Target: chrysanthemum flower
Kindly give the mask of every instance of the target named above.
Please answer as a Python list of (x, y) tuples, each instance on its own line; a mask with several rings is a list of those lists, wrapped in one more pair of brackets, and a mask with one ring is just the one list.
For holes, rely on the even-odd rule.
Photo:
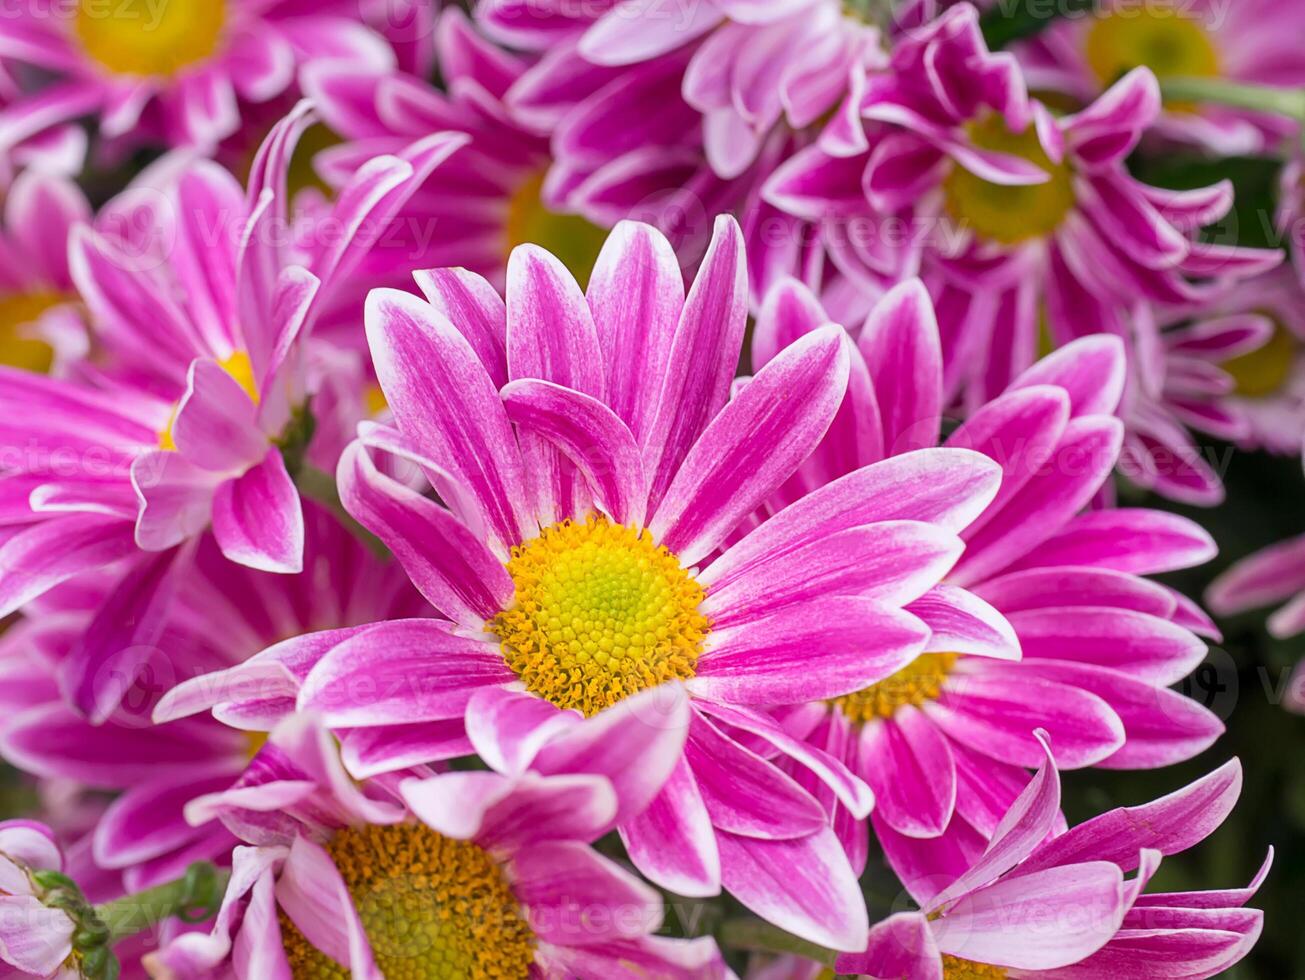
[[(161, 555), (210, 526), (226, 557), (251, 567), (286, 572), (302, 568), (303, 517), (285, 457), (313, 451), (306, 407), (309, 396), (340, 382), (341, 372), (323, 369), (308, 336), (314, 319), (336, 284), (345, 279), (404, 199), (463, 139), (455, 134), (436, 133), (397, 156), (378, 157), (341, 191), (331, 215), (312, 225), (310, 235), (329, 236), (331, 247), (316, 250), (306, 266), (293, 238), (284, 193), (285, 169), (297, 136), (313, 117), (305, 104), (277, 127), (259, 152), (247, 195), (229, 174), (208, 161), (190, 163), (160, 191), (132, 193), (115, 207), (133, 215), (136, 238), (113, 237), (83, 225), (74, 230), (69, 247), (73, 279), (90, 314), (98, 347), (113, 359), (107, 369), (87, 366), (74, 377), (54, 380), (0, 367), (1, 429), (7, 449), (6, 522), (16, 530), (0, 550), (0, 606), (6, 614), (76, 574), (145, 552)], [(169, 560), (143, 557), (119, 602), (147, 603)], [(120, 620), (131, 623), (128, 607), (118, 606)]]
[[(291, 576), (257, 572), (226, 561), (209, 534), (200, 541), (193, 563), (182, 570), (173, 586), (176, 596), (158, 626), (146, 661), (120, 658), (110, 663), (88, 663), (83, 638), (93, 627), (105, 595), (115, 584), (110, 574), (79, 578), (44, 597), (0, 638), (0, 707), (0, 758), (45, 780), (67, 780), (117, 794), (93, 829), (93, 857), (100, 868), (121, 873), (133, 892), (179, 876), (193, 860), (225, 860), (235, 841), (219, 823), (188, 826), (182, 810), (191, 799), (230, 787), (267, 736), (238, 716), (193, 719), (153, 726), (149, 717), (160, 695), (178, 680), (241, 663), (270, 643), (314, 629), (347, 627), (385, 617), (420, 614), (425, 605), (397, 566), (376, 559), (326, 511), (312, 504), (306, 507), (305, 572)], [(346, 754), (357, 750), (356, 740), (344, 738)]]
[[(374, 729), (379, 748), (389, 727), (461, 720), (476, 689), (528, 690), (539, 711), (591, 714), (665, 681), (681, 680), (693, 707), (689, 744), (671, 782), (645, 814), (621, 826), (632, 860), (651, 879), (682, 895), (713, 895), (722, 887), (786, 929), (833, 947), (847, 947), (865, 927), (863, 900), (817, 800), (766, 760), (777, 753), (793, 758), (862, 818), (870, 795), (840, 762), (786, 735), (761, 708), (841, 696), (883, 679), (914, 660), (926, 641), (922, 623), (901, 608), (933, 586), (960, 554), (956, 534), (995, 494), (996, 464), (968, 450), (928, 449), (864, 468), (801, 499), (743, 537), (735, 530), (800, 467), (834, 420), (847, 383), (849, 346), (841, 327), (817, 331), (781, 353), (728, 401), (746, 320), (747, 290), (739, 228), (724, 217), (688, 297), (670, 244), (650, 227), (624, 222), (609, 236), (585, 296), (555, 257), (527, 245), (509, 263), (506, 305), (486, 282), (458, 269), (418, 274), (430, 303), (396, 291), (376, 290), (369, 300), (367, 333), (396, 428), (370, 427), (340, 463), (341, 493), (348, 510), (387, 544), (446, 621), (398, 621), (347, 634), (314, 634), (273, 648), (222, 684), (191, 682), (163, 700), (162, 718), (241, 698), (223, 689), (258, 670), (335, 729)], [(445, 506), (380, 474), (371, 457), (378, 448), (419, 463)]]
[[(1121, 319), (1140, 298), (1166, 306), (1209, 301), (1226, 283), (1265, 271), (1282, 261), (1280, 251), (1231, 247), (1197, 241), (1195, 231), (1228, 211), (1233, 199), (1229, 184), (1177, 193), (1143, 184), (1129, 175), (1123, 161), (1160, 112), (1159, 87), (1149, 70), (1135, 69), (1079, 113), (1056, 119), (1041, 103), (1029, 100), (1016, 66), (985, 49), (973, 8), (963, 4), (901, 42), (894, 54), (895, 75), (890, 85), (868, 87), (854, 128), (837, 119), (817, 143), (784, 162), (766, 184), (766, 200), (794, 216), (829, 225), (819, 231), (839, 272), (874, 297), (883, 287), (881, 251), (905, 248), (918, 265), (938, 305), (944, 341), (948, 401), (962, 392), (971, 408), (997, 395), (1034, 360), (1043, 335), (1056, 344), (1101, 330), (1124, 334)], [(913, 232), (901, 243), (901, 226)]]
[(797, 129), (809, 126), (834, 109), (851, 93), (854, 102), (866, 85), (866, 69), (882, 67), (886, 60), (878, 28), (861, 20), (852, 6), (826, 0), (783, 0), (748, 3), (714, 0), (677, 11), (633, 0), (580, 7), (562, 2), (527, 2), (523, 0), (485, 0), (476, 11), (481, 22), (499, 39), (528, 50), (544, 50), (570, 41), (579, 56), (594, 65), (628, 70), (663, 59), (671, 63), (688, 50), (682, 83), (683, 99), (701, 114), (700, 128), (706, 157), (717, 174), (724, 179), (738, 178), (756, 159), (764, 143), (781, 119)]
[(57, 363), (84, 353), (84, 332), (61, 316), (46, 316), (74, 300), (75, 291), (68, 265), (68, 241), (73, 227), (90, 219), (92, 209), (80, 188), (68, 179), (30, 170), (18, 177), (5, 195), (3, 221), (0, 227), (0, 364), (38, 372), (50, 371)]
[(220, 967), (242, 980), (270, 977), (362, 977), (441, 976), (575, 978), (597, 980), (623, 975), (710, 980), (727, 975), (713, 940), (673, 941), (654, 936), (663, 916), (661, 895), (589, 847), (630, 806), (647, 799), (672, 770), (687, 719), (681, 702), (679, 723), (651, 729), (637, 713), (607, 711), (587, 721), (559, 718), (529, 746), (499, 742), (509, 756), (485, 755), (492, 769), (357, 786), (343, 769), (329, 735), (305, 716), (284, 720), (237, 788), (191, 804), (197, 818), (220, 817), (256, 846), (235, 849), (231, 882), (211, 933), (180, 938), (149, 961), (156, 972), (180, 978), (208, 977)]
[[(893, 676), (848, 695), (782, 711), (788, 730), (846, 761), (876, 791), (875, 830), (894, 867), (908, 880), (925, 872), (940, 852), (979, 853), (1042, 753), (1030, 732), (1048, 730), (1057, 762), (1062, 767), (1150, 768), (1189, 758), (1210, 745), (1223, 726), (1206, 708), (1166, 688), (1192, 671), (1206, 651), (1196, 633), (1213, 629), (1194, 604), (1142, 576), (1204, 562), (1214, 554), (1214, 543), (1198, 525), (1172, 514), (1138, 509), (1082, 512), (1109, 478), (1120, 451), (1123, 425), (1112, 415), (1125, 384), (1123, 345), (1114, 337), (1080, 339), (1036, 365), (949, 435), (943, 445), (978, 450), (1002, 465), (1002, 486), (995, 500), (963, 531), (967, 549), (943, 582), (906, 607), (933, 631), (924, 655)], [(857, 334), (848, 393), (836, 422), (795, 479), (769, 506), (836, 484), (857, 467), (940, 443), (944, 387), (940, 339), (924, 286), (915, 280), (895, 288), (877, 305)], [(791, 281), (771, 293), (758, 318), (753, 347), (753, 366), (764, 367), (782, 347), (821, 330), (829, 319), (808, 290)], [(830, 801), (836, 827), (857, 868), (866, 861), (865, 827)]]
[(73, 935), (78, 925), (66, 910), (47, 906), (42, 899), (43, 890), (32, 877), (38, 872), (62, 872), (63, 856), (49, 828), (29, 820), (0, 821), (0, 976), (7, 979), (28, 976), (44, 978), (69, 978), (79, 975), (66, 964), (73, 955)]
[(103, 138), (211, 147), (240, 127), (240, 104), (264, 102), (293, 87), (299, 68), (319, 60), (342, 61), (379, 70), (392, 68), (396, 59), (390, 46), (362, 22), (358, 0), (327, 0), (309, 5), (293, 0), (172, 0), (157, 5), (140, 0), (106, 3), (94, 0), (52, 0), (17, 4), (0, 23), (0, 57), (53, 76), (50, 84), (15, 100), (0, 113), (0, 147), (7, 148), (57, 125), (93, 114)]
[(1273, 853), (1247, 888), (1222, 891), (1144, 894), (1144, 890), (1163, 857), (1182, 851), (1208, 837), (1226, 817), (1240, 792), (1241, 770), (1236, 760), (1173, 794), (1141, 806), (1112, 810), (1058, 835), (1060, 781), (1050, 758), (1007, 812), (989, 847), (977, 859), (955, 860), (929, 881), (906, 882), (921, 911), (896, 914), (873, 927), (866, 952), (838, 958), (838, 972), (871, 977), (908, 977), (912, 980), (983, 980), (1013, 977), (1047, 980), (1083, 980), (1119, 976), (1142, 978), (1181, 977), (1196, 980), (1216, 976), (1242, 959), (1254, 945), (1262, 928), (1263, 912), (1244, 908), (1266, 876)]
[[(1305, 85), (1305, 52), (1292, 38), (1304, 25), (1299, 7), (1290, 0), (1239, 0), (1233, 4), (1212, 0), (1150, 0), (1142, 5), (1125, 0), (1108, 0), (1093, 6), (1087, 15), (1060, 18), (1032, 40), (1015, 48), (1030, 86), (1085, 105), (1133, 68), (1148, 67), (1161, 81), (1173, 77), (1206, 78), (1291, 88)], [(1222, 156), (1252, 155), (1274, 150), (1299, 127), (1283, 117), (1214, 105), (1201, 105), (1169, 101), (1154, 125), (1153, 133), (1168, 140), (1196, 144)]]

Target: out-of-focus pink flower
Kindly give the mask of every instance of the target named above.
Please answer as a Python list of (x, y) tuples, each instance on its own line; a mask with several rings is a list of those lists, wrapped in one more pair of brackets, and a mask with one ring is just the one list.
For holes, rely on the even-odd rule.
[(62, 872), (64, 866), (62, 854), (49, 828), (30, 820), (0, 821), (0, 976), (7, 980), (24, 976), (64, 980), (79, 975), (65, 965), (73, 950), (72, 940), (77, 924), (67, 911), (46, 906), (41, 899), (42, 890), (33, 879), (33, 873), (44, 871)]
[[(1305, 28), (1305, 17), (1294, 0), (1154, 0), (1141, 4), (1123, 0), (1105, 0), (1082, 13), (1060, 18), (1033, 39), (1015, 47), (1030, 88), (1063, 96), (1077, 105), (1086, 105), (1133, 68), (1146, 67), (1162, 81), (1176, 77), (1222, 79), (1231, 82), (1298, 88), (1305, 85), (1305, 50), (1295, 40)], [(1209, 104), (1192, 104), (1167, 100), (1151, 131), (1157, 137), (1200, 146), (1220, 156), (1254, 155), (1272, 151), (1299, 130), (1299, 124), (1281, 116)]]
[(359, 0), (188, 0), (155, 4), (136, 2), (100, 4), (65, 0), (22, 0), (10, 8), (0, 24), (0, 57), (17, 68), (15, 78), (38, 74), (47, 82), (21, 90), (0, 113), (0, 154), (53, 128), (88, 115), (95, 117), (100, 137), (112, 141), (209, 148), (239, 129), (242, 103), (262, 103), (293, 88), (299, 68), (326, 59), (379, 70), (393, 69), (396, 56), (388, 43), (361, 21)]

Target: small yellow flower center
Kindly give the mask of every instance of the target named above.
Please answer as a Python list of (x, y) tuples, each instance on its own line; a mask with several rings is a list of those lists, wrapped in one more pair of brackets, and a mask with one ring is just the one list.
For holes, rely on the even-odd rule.
[[(249, 355), (243, 351), (237, 351), (217, 363), (242, 387), (256, 405), (259, 401), (259, 392)], [(179, 403), (173, 409), (166, 425), (159, 433), (159, 448), (171, 451), (177, 449), (173, 435), (173, 429), (179, 407)]]
[[(382, 975), (389, 980), (521, 980), (529, 976), (534, 954), (534, 936), (503, 869), (486, 850), (471, 842), (448, 839), (420, 824), (350, 828), (338, 832), (326, 846), (350, 893)], [(313, 946), (282, 912), (280, 919), (284, 945), (294, 980), (348, 980), (349, 971)]]
[(607, 233), (581, 217), (552, 211), (544, 204), (541, 194), (545, 175), (542, 171), (524, 182), (509, 199), (505, 224), (506, 238), (505, 256), (518, 245), (530, 243), (542, 246), (562, 261), (575, 277), (582, 287), (586, 285)]
[(1024, 159), (1048, 173), (1050, 178), (1044, 183), (1019, 186), (1000, 185), (985, 180), (956, 164), (942, 183), (946, 210), (957, 223), (971, 230), (982, 239), (1007, 245), (1013, 245), (1048, 235), (1056, 230), (1075, 204), (1071, 169), (1067, 163), (1054, 164), (1042, 147), (1033, 125), (1021, 133), (1011, 133), (1000, 116), (993, 114), (967, 126), (972, 142), (984, 149)]
[(872, 686), (835, 699), (831, 703), (853, 722), (864, 723), (877, 718), (884, 719), (890, 718), (904, 705), (920, 706), (939, 697), (943, 684), (958, 658), (956, 653), (927, 653), (921, 655), (909, 665)]
[[(1171, 0), (1151, 0), (1144, 4), (1131, 4), (1124, 8), (1098, 14), (1087, 34), (1085, 45), (1085, 57), (1092, 71), (1106, 87), (1133, 69), (1146, 66), (1160, 79), (1183, 76), (1212, 77), (1220, 74), (1218, 52), (1207, 29), (1191, 12)], [(1167, 105), (1172, 111), (1195, 111), (1194, 104), (1173, 102)]]
[(48, 372), (53, 363), (54, 352), (51, 346), (32, 332), (32, 324), (48, 310), (67, 300), (66, 296), (54, 291), (37, 291), (0, 296), (0, 364), (40, 373)]
[(270, 733), (259, 731), (245, 731), (243, 734), (245, 744), (244, 749), (244, 753), (247, 760), (252, 760), (262, 749), (268, 741)]
[(944, 954), (942, 958), (943, 962), (943, 980), (1003, 980), (1008, 975), (1003, 968), (975, 962)]
[(74, 23), (76, 37), (88, 56), (113, 74), (144, 77), (172, 76), (182, 69), (211, 57), (219, 47), (226, 22), (226, 0), (80, 0)]
[(592, 715), (635, 693), (673, 679), (686, 680), (694, 676), (697, 659), (710, 624), (699, 608), (705, 592), (667, 549), (654, 544), (650, 533), (610, 522), (600, 515), (581, 523), (568, 520), (546, 528), (538, 537), (515, 548), (507, 567), (515, 586), (513, 603), (486, 625), (500, 640), (503, 657), (531, 691), (559, 706)]
[(1262, 347), (1224, 362), (1221, 367), (1234, 379), (1236, 393), (1246, 398), (1264, 398), (1275, 394), (1281, 390), (1288, 380), (1298, 352), (1299, 343), (1292, 333), (1275, 320), (1274, 331), (1270, 338)]

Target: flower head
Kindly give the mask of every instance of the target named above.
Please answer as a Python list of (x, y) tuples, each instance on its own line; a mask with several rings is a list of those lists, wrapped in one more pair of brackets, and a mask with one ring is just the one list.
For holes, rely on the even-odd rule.
[[(662, 915), (660, 895), (587, 846), (629, 809), (646, 803), (674, 767), (674, 744), (684, 742), (684, 723), (652, 729), (636, 715), (608, 713), (585, 721), (555, 717), (520, 741), (479, 733), (489, 770), (420, 776), (359, 787), (347, 776), (327, 734), (309, 717), (283, 720), (235, 789), (194, 801), (192, 818), (219, 817), (256, 846), (236, 848), (232, 882), (211, 934), (182, 937), (153, 958), (154, 969), (176, 977), (205, 976), (226, 962), (240, 980), (253, 980), (276, 968), (297, 977), (372, 976), (612, 976), (618, 967), (668, 977), (724, 977), (724, 968), (711, 940), (677, 941), (654, 937)], [(530, 706), (498, 704), (514, 712)]]
[(0, 821), (0, 973), (6, 976), (16, 975), (49, 978), (66, 976), (65, 966), (73, 960), (73, 936), (78, 924), (69, 906), (54, 902), (47, 904), (51, 892), (60, 889), (57, 880), (63, 868), (63, 856), (49, 828), (27, 820)]

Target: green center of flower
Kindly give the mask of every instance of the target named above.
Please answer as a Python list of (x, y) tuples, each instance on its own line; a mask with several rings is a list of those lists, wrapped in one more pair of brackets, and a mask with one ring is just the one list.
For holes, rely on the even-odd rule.
[(920, 706), (939, 697), (944, 683), (959, 657), (953, 653), (925, 653), (911, 663), (882, 681), (861, 690), (832, 700), (832, 704), (854, 723), (890, 718), (904, 705)]
[(1271, 396), (1280, 391), (1289, 379), (1298, 348), (1298, 342), (1295, 336), (1275, 319), (1273, 333), (1268, 341), (1259, 348), (1224, 362), (1221, 367), (1234, 379), (1236, 393), (1246, 398), (1262, 398)]
[[(393, 980), (520, 980), (530, 975), (535, 939), (503, 870), (488, 852), (474, 843), (449, 839), (420, 824), (350, 828), (338, 832), (326, 846), (350, 893), (383, 977)], [(282, 913), (280, 917), (284, 945), (294, 980), (347, 980), (349, 971), (313, 946)]]
[(579, 216), (558, 213), (549, 209), (542, 200), (543, 171), (522, 183), (509, 200), (505, 226), (506, 236), (505, 256), (518, 245), (530, 243), (541, 246), (560, 259), (583, 288), (586, 284), (608, 233)]
[(944, 954), (942, 958), (943, 962), (943, 980), (1004, 980), (1007, 975), (1006, 971), (999, 967), (967, 960)]
[(1011, 133), (1000, 116), (990, 115), (968, 125), (967, 130), (973, 143), (980, 148), (1024, 159), (1048, 173), (1050, 178), (1043, 183), (1018, 186), (1000, 185), (981, 178), (955, 164), (943, 182), (945, 207), (950, 216), (961, 226), (969, 229), (981, 239), (1006, 245), (1014, 245), (1050, 234), (1058, 228), (1075, 203), (1071, 169), (1067, 163), (1054, 164), (1042, 147), (1034, 127), (1030, 126), (1022, 133)]
[(34, 335), (31, 330), (34, 323), (45, 312), (67, 300), (66, 296), (54, 291), (35, 291), (0, 295), (0, 364), (38, 373), (47, 373), (54, 362), (54, 350), (48, 343)]
[(146, 77), (171, 76), (186, 67), (210, 58), (218, 48), (226, 22), (226, 0), (80, 0), (74, 23), (75, 35), (88, 56), (113, 74)]
[(581, 523), (568, 520), (546, 528), (538, 537), (515, 548), (507, 567), (515, 586), (513, 603), (486, 626), (500, 640), (503, 657), (530, 690), (558, 706), (592, 715), (635, 693), (670, 680), (693, 678), (709, 623), (699, 608), (705, 592), (667, 549), (654, 544), (650, 533), (610, 522), (600, 515)]
[[(1144, 4), (1131, 4), (1124, 8), (1098, 14), (1087, 34), (1085, 45), (1085, 57), (1091, 69), (1103, 85), (1109, 86), (1134, 68), (1146, 66), (1160, 79), (1175, 77), (1212, 77), (1220, 74), (1218, 52), (1207, 29), (1193, 14), (1176, 3), (1163, 0), (1151, 0)], [(1175, 111), (1193, 111), (1195, 106), (1184, 103), (1169, 103), (1168, 107)]]

